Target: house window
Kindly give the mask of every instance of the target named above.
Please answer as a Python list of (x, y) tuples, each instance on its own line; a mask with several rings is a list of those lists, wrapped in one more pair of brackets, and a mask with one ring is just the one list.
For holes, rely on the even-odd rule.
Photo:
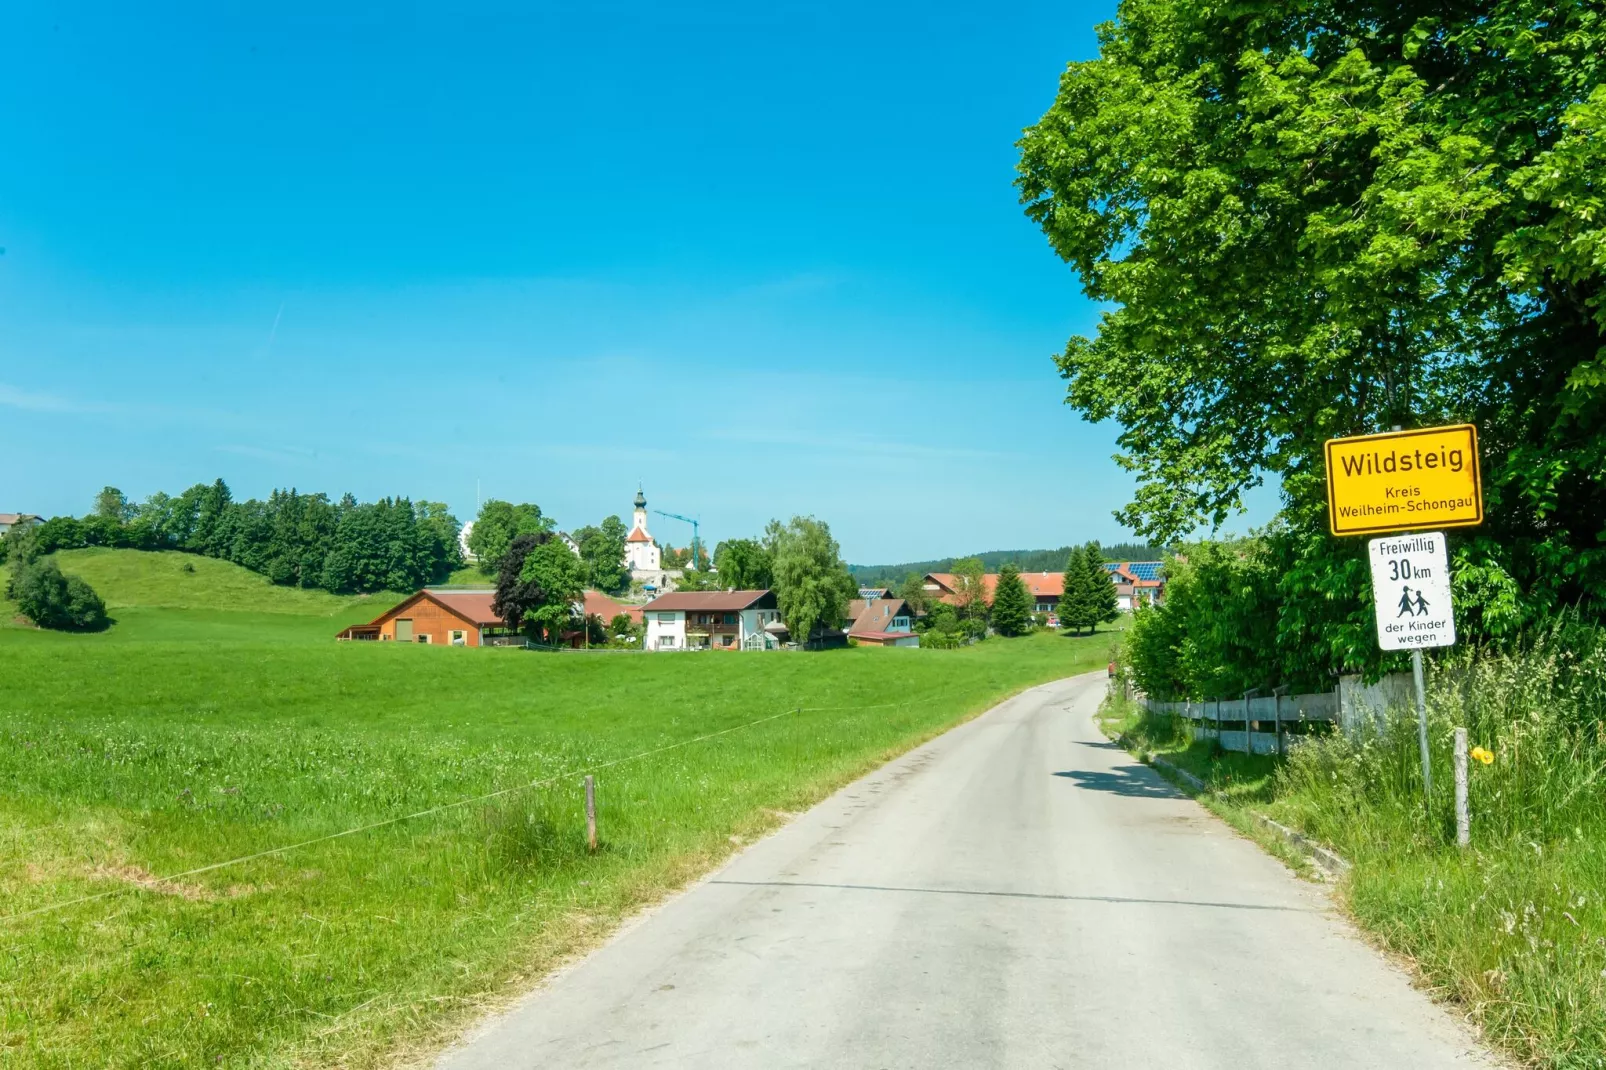
[(728, 648), (732, 646), (734, 642), (734, 637), (728, 634), (721, 635), (721, 645)]
[(427, 645), (431, 643), (433, 637), (429, 634), (420, 634), (415, 638), (418, 643)]
[(893, 619), (892, 626), (894, 630), (907, 630), (910, 625), (909, 617), (899, 616)]
[(454, 630), (449, 633), (449, 641), (451, 645), (460, 646), (466, 645), (466, 635), (464, 631), (460, 630)]
[(662, 636), (659, 641), (659, 646), (662, 650), (676, 647), (676, 638), (673, 636)]
[(724, 624), (729, 625), (733, 625), (737, 623), (737, 615), (733, 613), (726, 613), (723, 617)]
[(657, 614), (657, 620), (661, 623), (673, 623), (676, 619), (676, 614), (671, 612), (661, 612)]

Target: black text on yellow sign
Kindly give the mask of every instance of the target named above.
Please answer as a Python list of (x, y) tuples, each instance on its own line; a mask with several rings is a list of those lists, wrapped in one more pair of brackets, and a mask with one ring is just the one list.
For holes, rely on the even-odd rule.
[(1432, 528), (1472, 526), (1483, 522), (1483, 508), (1476, 428), (1465, 424), (1328, 440), (1326, 444), (1327, 478), (1330, 529), (1334, 535), (1364, 535)]

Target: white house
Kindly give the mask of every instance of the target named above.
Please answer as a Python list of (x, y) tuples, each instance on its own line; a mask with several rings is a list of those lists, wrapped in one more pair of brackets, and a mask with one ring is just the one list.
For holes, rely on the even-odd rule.
[(781, 620), (774, 593), (766, 590), (674, 592), (648, 602), (643, 608), (646, 630), (643, 649), (653, 651), (710, 649), (725, 650), (767, 649), (777, 645), (771, 626)]
[(41, 518), (32, 514), (0, 513), (0, 536), (3, 536), (14, 527), (20, 528), (36, 526), (41, 523)]

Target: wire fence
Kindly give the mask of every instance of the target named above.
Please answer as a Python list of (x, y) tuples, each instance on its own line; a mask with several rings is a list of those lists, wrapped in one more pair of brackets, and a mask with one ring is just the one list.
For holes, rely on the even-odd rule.
[(791, 716), (815, 712), (864, 711), (913, 705), (909, 701), (883, 704), (810, 707), (795, 707), (748, 722), (618, 758), (573, 768), (551, 776), (360, 825), (332, 833), (243, 855), (155, 878), (135, 885), (126, 885), (28, 910), (0, 916), (0, 924), (10, 923), (139, 890), (147, 890), (252, 861), (281, 855), (320, 844), (365, 833), (553, 784), (572, 777), (591, 775), (606, 769), (670, 752)]

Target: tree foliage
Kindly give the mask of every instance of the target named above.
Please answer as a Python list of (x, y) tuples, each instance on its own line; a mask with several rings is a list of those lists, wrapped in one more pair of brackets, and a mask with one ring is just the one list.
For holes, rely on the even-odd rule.
[(1089, 626), (1093, 617), (1095, 593), (1090, 586), (1085, 547), (1072, 547), (1063, 565), (1063, 586), (1057, 609), (1057, 617), (1062, 628), (1071, 628), (1078, 632), (1083, 628)]
[(988, 614), (988, 601), (984, 566), (978, 558), (967, 558), (955, 562), (952, 573), (954, 577), (953, 602), (959, 618), (986, 621)]
[(1012, 564), (1005, 564), (1000, 570), (994, 591), (991, 612), (992, 627), (1000, 635), (1007, 637), (1019, 636), (1031, 630), (1031, 603), (1029, 594), (1018, 569)]
[(1141, 535), (1168, 542), (1229, 515), (1266, 472), (1280, 477), (1288, 507), (1277, 553), (1292, 570), (1278, 581), (1313, 598), (1349, 584), (1337, 607), (1313, 600), (1280, 628), (1287, 639), (1338, 645), (1358, 608), (1355, 546), (1334, 546), (1319, 526), (1324, 438), (1462, 419), (1479, 425), (1488, 493), (1485, 528), (1454, 541), (1458, 576), (1477, 587), (1493, 627), (1580, 600), (1595, 614), (1606, 577), (1606, 214), (1598, 179), (1606, 156), (1606, 23), (1597, 0), (1496, 0), (1481, 4), (1124, 0), (1117, 20), (1101, 28), (1099, 58), (1067, 67), (1051, 110), (1020, 141), (1019, 189), (1027, 210), (1094, 299), (1107, 305), (1095, 338), (1073, 337), (1059, 360), (1071, 404), (1090, 419), (1119, 421), (1124, 463), (1138, 475), (1138, 493), (1118, 516)]
[(580, 555), (586, 566), (590, 587), (611, 594), (618, 594), (628, 589), (630, 584), (630, 573), (624, 562), (627, 532), (624, 522), (614, 514), (602, 519), (600, 525), (582, 527), (573, 534), (580, 549)]
[[(861, 586), (892, 586), (901, 582), (911, 572), (921, 576), (930, 573), (951, 572), (958, 557), (943, 558), (884, 565), (851, 565), (850, 569)], [(1060, 570), (1072, 547), (1068, 545), (1060, 548), (1029, 550), (995, 550), (969, 555), (981, 560), (986, 570), (996, 573), (1004, 563), (1013, 563), (1024, 573)], [(1121, 542), (1102, 547), (1107, 561), (1160, 561), (1167, 553), (1166, 547), (1140, 543)]]
[(468, 538), (468, 548), (475, 556), (481, 571), (488, 575), (500, 575), (504, 556), (508, 553), (513, 540), (523, 535), (550, 533), (554, 529), (551, 520), (543, 515), (539, 507), (532, 503), (513, 504), (502, 500), (492, 499), (483, 503)]
[(13, 561), (6, 596), (17, 604), (19, 612), (40, 627), (59, 630), (92, 631), (106, 627), (108, 620), (104, 603), (88, 583), (76, 576), (65, 576), (49, 558), (29, 561)]
[(912, 612), (918, 617), (931, 611), (933, 600), (930, 593), (925, 588), (925, 577), (923, 573), (909, 572), (895, 590), (896, 595), (907, 602)]
[(1087, 544), (1083, 549), (1082, 565), (1086, 572), (1084, 591), (1085, 616), (1083, 621), (1090, 630), (1096, 632), (1097, 624), (1114, 622), (1119, 617), (1119, 602), (1113, 573), (1105, 566), (1106, 559), (1096, 541)]
[(135, 506), (113, 487), (98, 494), (94, 512), (82, 518), (53, 517), (30, 531), (28, 552), (36, 556), (91, 546), (186, 551), (224, 559), (262, 574), (276, 584), (325, 589), (335, 592), (406, 591), (443, 579), (461, 563), (456, 520), (444, 504), (392, 498), (362, 504), (349, 494), (332, 503), (325, 494), (303, 494), (294, 489), (273, 491), (267, 500), (235, 501), (223, 480), (196, 485), (175, 497), (160, 492)]
[(715, 547), (714, 560), (720, 586), (738, 590), (767, 590), (773, 585), (773, 563), (770, 553), (761, 541), (744, 538), (722, 541)]
[(804, 644), (814, 635), (817, 627), (834, 627), (845, 618), (847, 605), (857, 594), (857, 586), (841, 557), (840, 549), (827, 524), (812, 517), (793, 517), (787, 524), (773, 521), (766, 528), (765, 547), (771, 558), (775, 593), (779, 610), (794, 641)]
[(575, 605), (583, 596), (586, 579), (586, 567), (564, 542), (547, 531), (520, 534), (512, 540), (502, 555), (493, 609), (512, 630), (524, 630), (553, 643), (576, 622)]

